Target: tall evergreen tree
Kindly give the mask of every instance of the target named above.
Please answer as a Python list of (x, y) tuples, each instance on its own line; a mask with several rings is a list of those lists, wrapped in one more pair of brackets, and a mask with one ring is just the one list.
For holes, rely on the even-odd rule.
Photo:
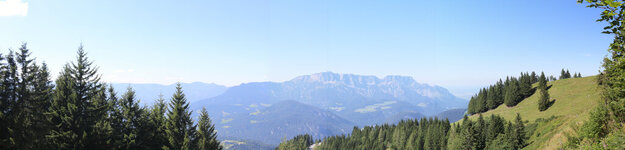
[(490, 109), (494, 109), (499, 105), (496, 99), (497, 99), (497, 91), (496, 86), (492, 86), (488, 88), (487, 97), (487, 106), (490, 111)]
[(140, 141), (139, 138), (140, 137), (139, 133), (142, 127), (142, 123), (141, 116), (143, 113), (143, 109), (139, 107), (138, 102), (135, 96), (135, 91), (130, 87), (128, 87), (127, 91), (122, 97), (120, 101), (121, 105), (122, 123), (123, 128), (122, 132), (123, 136), (122, 145), (121, 149), (139, 149), (145, 141)]
[(109, 87), (107, 90), (107, 95), (108, 93), (107, 100), (109, 109), (108, 110), (108, 122), (109, 122), (112, 129), (112, 133), (110, 137), (110, 143), (114, 148), (115, 149), (120, 149), (124, 146), (123, 142), (124, 138), (124, 132), (123, 115), (121, 111), (122, 109), (121, 103), (118, 98), (115, 90), (112, 85), (109, 85)]
[(518, 85), (520, 98), (518, 99), (517, 100), (517, 101), (521, 99), (522, 98), (529, 97), (532, 93), (531, 94), (532, 88), (532, 84), (531, 80), (532, 80), (530, 76), (526, 73), (521, 73), (521, 75), (519, 79)]
[(565, 79), (566, 79), (566, 72), (563, 68), (561, 71), (561, 74), (559, 78), (560, 80)]
[(5, 84), (7, 80), (6, 76), (8, 71), (8, 67), (4, 61), (6, 60), (4, 55), (0, 54), (0, 149), (8, 149), (10, 148), (9, 129), (10, 122), (8, 121), (12, 119), (10, 119), (7, 113), (8, 113), (11, 107), (10, 106), (10, 102), (8, 98), (7, 92), (5, 92), (7, 89), (6, 84)]
[(2, 80), (3, 89), (1, 95), (4, 102), (5, 112), (3, 113), (5, 118), (6, 124), (4, 127), (6, 132), (2, 141), (6, 141), (6, 145), (7, 149), (16, 149), (20, 147), (16, 147), (18, 143), (15, 142), (16, 138), (19, 138), (20, 133), (18, 132), (24, 129), (19, 129), (23, 126), (17, 126), (17, 123), (19, 123), (23, 117), (19, 116), (21, 111), (20, 103), (18, 101), (18, 94), (17, 96), (19, 81), (18, 68), (15, 59), (14, 53), (11, 49), (6, 57), (6, 64), (3, 70), (3, 82)]
[(520, 99), (520, 95), (518, 85), (519, 84), (517, 80), (514, 78), (512, 78), (508, 86), (506, 86), (505, 96), (504, 98), (504, 102), (508, 107), (515, 106), (517, 103), (518, 99)]
[(97, 68), (93, 66), (91, 61), (89, 61), (81, 45), (78, 50), (78, 54), (76, 62), (66, 65), (56, 81), (57, 88), (54, 91), (53, 101), (50, 110), (49, 120), (55, 125), (47, 137), (56, 147), (56, 149), (100, 149), (109, 145), (99, 145), (99, 143), (107, 137), (98, 136), (98, 132), (105, 129), (98, 129), (106, 126), (95, 125), (100, 121), (105, 119), (107, 109), (106, 97), (103, 97), (104, 89), (100, 81), (100, 77), (97, 73)]
[(54, 87), (51, 82), (50, 77), (47, 66), (44, 62), (41, 67), (35, 65), (33, 70), (34, 70), (35, 77), (33, 82), (32, 87), (33, 92), (31, 94), (32, 100), (29, 104), (30, 108), (30, 114), (31, 126), (26, 128), (30, 133), (31, 137), (25, 140), (31, 141), (30, 148), (35, 149), (41, 149), (50, 148), (45, 137), (48, 133), (51, 127), (51, 124), (46, 117), (49, 108), (51, 104), (52, 98), (52, 91)]
[(166, 133), (169, 142), (167, 146), (163, 147), (163, 149), (178, 150), (187, 150), (193, 148), (193, 142), (195, 138), (195, 127), (191, 118), (191, 113), (189, 110), (189, 105), (184, 94), (180, 83), (178, 83), (176, 87), (176, 91), (173, 95), (169, 104), (169, 107), (166, 124)]
[(515, 118), (515, 122), (513, 130), (514, 134), (513, 135), (514, 140), (513, 142), (515, 149), (520, 149), (524, 147), (526, 143), (526, 139), (525, 128), (523, 121), (519, 113), (517, 113), (517, 115)]
[(538, 82), (538, 78), (539, 78), (535, 72), (533, 70), (530, 76), (531, 78), (531, 83), (533, 83)]
[(45, 65), (41, 68), (33, 62), (35, 60), (30, 57), (30, 52), (25, 43), (24, 42), (13, 58), (13, 52), (10, 52), (10, 59), (7, 59), (8, 63), (11, 68), (12, 76), (13, 87), (10, 87), (14, 93), (8, 94), (13, 96), (12, 114), (11, 139), (14, 149), (46, 149), (45, 135), (49, 124), (44, 114), (50, 104), (49, 93), (52, 87), (49, 80), (49, 74)]
[(220, 146), (220, 142), (217, 139), (217, 133), (214, 126), (211, 121), (205, 108), (203, 108), (200, 114), (198, 123), (197, 128), (197, 149), (202, 150), (219, 150), (224, 149)]
[(548, 92), (547, 89), (547, 80), (543, 72), (541, 75), (539, 79), (539, 85), (538, 87), (540, 91), (540, 95), (541, 94), (539, 99), (538, 106), (540, 111), (545, 111), (548, 107), (550, 97)]
[(158, 99), (157, 99), (155, 104), (154, 104), (149, 112), (148, 131), (149, 136), (147, 137), (150, 137), (149, 141), (146, 145), (147, 149), (159, 149), (164, 146), (166, 146), (168, 142), (168, 138), (165, 131), (165, 123), (166, 119), (165, 114), (167, 111), (167, 107), (164, 99), (162, 94), (160, 94)]

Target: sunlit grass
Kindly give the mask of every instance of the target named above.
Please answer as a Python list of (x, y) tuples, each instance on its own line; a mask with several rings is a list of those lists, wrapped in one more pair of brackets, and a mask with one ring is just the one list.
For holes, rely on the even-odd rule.
[[(555, 103), (545, 111), (541, 112), (538, 109), (538, 100), (540, 95), (538, 91), (534, 94), (524, 100), (514, 107), (509, 107), (502, 105), (493, 110), (484, 113), (482, 114), (488, 116), (495, 114), (502, 116), (507, 120), (512, 121), (518, 112), (521, 114), (523, 120), (534, 123), (536, 119), (541, 118), (547, 119), (553, 116), (557, 117), (546, 122), (539, 123), (536, 129), (530, 137), (529, 144), (525, 149), (556, 149), (566, 143), (566, 134), (572, 135), (576, 134), (576, 127), (581, 126), (582, 123), (588, 119), (589, 113), (592, 108), (598, 105), (600, 98), (600, 94), (597, 82), (597, 76), (566, 79), (549, 82), (548, 85), (553, 85), (548, 91)], [(469, 116), (470, 119), (475, 119), (478, 115)]]

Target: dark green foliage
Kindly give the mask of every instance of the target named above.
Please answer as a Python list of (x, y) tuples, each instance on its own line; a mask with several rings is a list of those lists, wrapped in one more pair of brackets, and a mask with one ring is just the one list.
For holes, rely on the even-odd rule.
[(429, 149), (440, 150), (447, 149), (448, 131), (449, 133), (451, 127), (448, 120), (440, 120), (437, 118), (432, 118), (426, 119), (424, 118), (419, 121), (413, 120), (405, 120), (401, 121), (396, 125), (389, 125), (387, 124), (375, 126), (366, 126), (362, 129), (355, 127), (354, 128), (350, 136), (341, 135), (328, 137), (324, 138), (316, 148), (317, 149), (399, 149), (406, 149), (410, 150), (423, 149)]
[(475, 121), (464, 119), (461, 124), (453, 127), (449, 133), (448, 148), (453, 150), (468, 149), (491, 149), (495, 150), (504, 149), (521, 149), (525, 144), (525, 131), (522, 122), (513, 124), (509, 122), (505, 125), (505, 120), (499, 116), (492, 115), (487, 118), (482, 118), (481, 116)]
[(507, 77), (505, 81), (500, 80), (487, 88), (480, 89), (480, 91), (475, 95), (471, 97), (468, 108), (468, 113), (471, 114), (485, 112), (489, 110), (497, 108), (500, 104), (505, 104), (510, 107), (515, 105), (525, 98), (530, 96), (534, 93), (534, 89), (532, 88), (532, 84), (538, 82), (538, 77), (535, 72), (529, 73), (526, 72), (521, 74), (518, 78), (514, 77)]
[(287, 141), (282, 142), (276, 149), (277, 150), (308, 150), (309, 146), (311, 146), (313, 143), (314, 145), (312, 136), (308, 134), (303, 134), (305, 135), (300, 135), (296, 136), (292, 139)]
[(34, 63), (34, 59), (30, 58), (30, 52), (25, 43), (20, 47), (18, 52), (10, 51), (6, 57), (0, 56), (0, 125), (0, 149), (44, 149), (49, 148), (46, 141), (45, 136), (48, 130), (51, 126), (45, 115), (50, 104), (51, 100), (51, 90), (53, 86), (50, 81), (46, 64), (39, 65)]
[(159, 98), (149, 111), (147, 115), (149, 119), (146, 126), (148, 136), (146, 135), (148, 141), (145, 145), (147, 149), (159, 149), (164, 146), (168, 143), (168, 138), (166, 135), (166, 129), (165, 124), (166, 118), (165, 114), (167, 111), (167, 105), (162, 95), (159, 95)]
[(586, 138), (590, 140), (594, 140), (605, 137), (608, 133), (608, 125), (607, 127), (609, 116), (608, 111), (606, 107), (596, 107), (591, 111), (590, 115), (590, 119), (582, 125), (581, 130), (581, 136), (582, 138)]
[(571, 75), (568, 69), (566, 70), (562, 69), (561, 71), (561, 75), (560, 75), (559, 79), (566, 79), (571, 78)]
[(519, 82), (515, 79), (517, 78), (512, 78), (509, 83), (505, 90), (504, 102), (508, 107), (515, 106), (521, 98), (520, 88), (519, 87)]
[(186, 99), (184, 94), (180, 83), (177, 83), (176, 91), (172, 97), (169, 104), (169, 109), (167, 115), (167, 119), (165, 123), (166, 130), (166, 134), (168, 138), (168, 145), (164, 146), (163, 149), (180, 150), (192, 149), (195, 136), (195, 125), (193, 125), (193, 120), (191, 120), (191, 113), (189, 110), (189, 104)]
[[(215, 128), (211, 121), (205, 108), (203, 108), (200, 114), (200, 118), (197, 125), (197, 149), (204, 150), (219, 150), (223, 149), (220, 145), (219, 141), (217, 141), (217, 134), (215, 130)], [(312, 138), (310, 140), (312, 144)]]
[(107, 90), (107, 95), (108, 93), (107, 100), (109, 109), (108, 110), (107, 115), (108, 113), (108, 119), (107, 117), (108, 122), (111, 127), (110, 144), (116, 148), (116, 149), (120, 149), (123, 145), (124, 134), (124, 130), (123, 117), (121, 103), (118, 99), (117, 95), (113, 87), (109, 86)]
[(57, 87), (55, 90), (50, 116), (50, 120), (54, 126), (47, 138), (55, 145), (57, 149), (85, 149), (99, 147), (105, 147), (108, 145), (99, 145), (101, 141), (106, 140), (100, 134), (102, 128), (106, 128), (100, 121), (104, 121), (107, 105), (104, 98), (99, 94), (103, 92), (102, 84), (99, 82), (100, 78), (95, 67), (93, 67), (91, 62), (87, 59), (86, 55), (81, 46), (78, 51), (78, 56), (76, 62), (65, 66), (64, 70), (60, 74), (56, 82)]
[(547, 90), (547, 80), (544, 75), (544, 73), (541, 73), (541, 75), (539, 79), (539, 83), (538, 87), (540, 91), (540, 96), (538, 104), (538, 107), (540, 111), (546, 111), (549, 106), (549, 102), (550, 98), (549, 94)]
[(605, 22), (609, 24), (603, 28), (603, 33), (613, 35), (614, 37), (612, 42), (608, 48), (608, 55), (604, 58), (602, 66), (603, 70), (600, 73), (598, 82), (601, 88), (602, 94), (603, 104), (594, 109), (591, 113), (590, 120), (585, 123), (582, 127), (582, 132), (581, 136), (585, 141), (589, 141), (592, 148), (612, 149), (610, 143), (615, 142), (610, 138), (606, 138), (605, 135), (622, 135), (625, 122), (625, 89), (625, 55), (625, 30), (623, 24), (625, 13), (625, 1), (621, 0), (578, 0), (578, 3), (587, 2), (589, 8), (598, 8), (602, 10), (600, 17), (596, 22)]
[[(140, 108), (133, 90), (129, 88), (119, 101), (113, 88), (107, 88), (100, 81), (97, 69), (87, 57), (80, 45), (76, 62), (66, 64), (53, 85), (46, 64), (37, 65), (29, 55), (31, 54), (24, 43), (18, 52), (9, 51), (9, 55), (4, 56), (0, 54), (0, 149), (147, 149), (219, 149), (219, 141), (215, 140), (216, 134), (205, 111), (200, 119), (200, 133), (207, 133), (196, 139), (195, 128), (188, 109), (188, 105), (180, 87), (172, 98), (171, 110), (166, 117), (167, 108), (162, 98), (151, 108)], [(208, 141), (208, 146), (205, 142), (196, 145), (196, 141)], [(207, 136), (211, 140), (204, 140)]]
[(142, 131), (146, 124), (146, 120), (141, 116), (144, 115), (144, 110), (138, 106), (138, 101), (135, 97), (135, 93), (133, 89), (129, 87), (126, 92), (122, 97), (120, 101), (121, 109), (122, 128), (121, 133), (123, 137), (120, 147), (122, 149), (136, 149), (140, 148), (149, 141), (142, 140), (145, 135), (141, 135), (143, 132)]
[(512, 141), (513, 146), (515, 149), (519, 149), (523, 148), (526, 144), (526, 140), (527, 138), (525, 132), (525, 126), (521, 117), (519, 113), (517, 113), (517, 115), (515, 119), (514, 128), (511, 129), (514, 131), (509, 131), (512, 133), (512, 137), (513, 143)]

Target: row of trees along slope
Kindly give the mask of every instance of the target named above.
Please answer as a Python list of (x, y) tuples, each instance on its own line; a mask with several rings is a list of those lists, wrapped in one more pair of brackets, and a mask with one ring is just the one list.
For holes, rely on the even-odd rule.
[[(475, 95), (471, 97), (468, 107), (468, 114), (482, 113), (496, 108), (500, 105), (504, 104), (509, 107), (516, 106), (519, 102), (535, 93), (536, 89), (532, 85), (540, 80), (541, 80), (548, 81), (543, 72), (542, 71), (540, 79), (535, 72), (528, 73), (526, 72), (517, 77), (506, 77), (505, 81), (501, 79), (494, 84), (482, 89)], [(562, 72), (559, 79), (566, 79), (571, 78), (569, 71), (562, 69)], [(581, 78), (581, 73), (575, 73), (574, 78)], [(557, 80), (552, 75), (549, 80)]]
[(419, 121), (415, 120), (404, 120), (395, 125), (366, 126), (362, 129), (355, 127), (350, 135), (342, 135), (327, 137), (313, 145), (313, 140), (310, 135), (301, 135), (280, 144), (276, 149), (281, 150), (305, 150), (311, 148), (325, 150), (354, 149), (395, 149), (418, 150), (426, 149), (431, 150), (460, 149), (490, 149), (494, 150), (511, 149), (522, 149), (526, 144), (527, 139), (525, 126), (519, 114), (513, 122), (507, 122), (501, 117), (493, 115), (484, 119), (481, 115), (478, 119), (473, 121), (465, 117), (462, 122), (451, 125), (448, 120), (440, 120), (436, 118), (431, 118), (427, 119), (423, 118)]
[(30, 53), (27, 45), (23, 43), (17, 52), (11, 51), (6, 55), (0, 55), (0, 111), (0, 149), (151, 149), (222, 149), (216, 139), (216, 133), (206, 110), (202, 110), (198, 123), (194, 125), (188, 103), (179, 83), (168, 104), (162, 97), (152, 107), (140, 107), (134, 91), (130, 88), (119, 98), (112, 88), (101, 82), (97, 69), (88, 58), (81, 45), (78, 50), (76, 62), (66, 64), (53, 85), (47, 67), (45, 63), (37, 64), (34, 58), (29, 57)]

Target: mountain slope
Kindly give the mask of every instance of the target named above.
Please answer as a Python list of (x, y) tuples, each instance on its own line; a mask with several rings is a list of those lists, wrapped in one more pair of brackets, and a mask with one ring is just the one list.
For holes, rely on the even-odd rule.
[(441, 87), (417, 83), (412, 77), (400, 76), (388, 76), (381, 79), (374, 76), (364, 76), (349, 74), (338, 74), (330, 72), (324, 72), (311, 75), (300, 76), (285, 82), (262, 82), (248, 83), (232, 87), (222, 94), (216, 97), (192, 103), (193, 110), (198, 110), (202, 107), (207, 107), (212, 115), (219, 115), (223, 112), (230, 114), (247, 114), (251, 108), (245, 106), (252, 106), (269, 105), (282, 100), (293, 100), (327, 110), (332, 110), (338, 115), (355, 123), (360, 126), (384, 123), (387, 118), (371, 117), (373, 115), (388, 117), (400, 111), (414, 111), (426, 115), (434, 115), (448, 109), (466, 107), (467, 101), (454, 96), (448, 91)]
[[(554, 81), (547, 83), (552, 87), (548, 90), (552, 100), (555, 99), (554, 104), (545, 111), (541, 112), (538, 109), (538, 100), (540, 96), (539, 91), (527, 98), (514, 107), (509, 107), (502, 105), (495, 109), (481, 114), (489, 117), (492, 114), (500, 115), (508, 120), (513, 120), (517, 113), (521, 114), (523, 120), (529, 121), (529, 123), (534, 123), (538, 119), (546, 120), (537, 124), (536, 129), (530, 137), (529, 144), (525, 149), (556, 149), (566, 142), (566, 136), (576, 134), (576, 130), (584, 121), (588, 120), (590, 110), (599, 104), (600, 96), (600, 92), (597, 83), (597, 76), (590, 76), (592, 77), (574, 78)], [(479, 115), (473, 115), (469, 117), (474, 120)], [(548, 119), (553, 116), (553, 119)]]
[[(191, 109), (198, 113), (202, 107), (206, 107), (212, 119), (222, 123), (217, 126), (220, 135), (239, 138), (254, 137), (261, 135), (267, 136), (260, 139), (250, 139), (264, 142), (277, 143), (285, 136), (291, 136), (292, 129), (297, 129), (299, 133), (309, 133), (316, 137), (328, 136), (340, 133), (335, 131), (311, 130), (304, 128), (288, 128), (288, 130), (276, 130), (271, 134), (254, 131), (246, 132), (249, 128), (241, 124), (250, 124), (250, 120), (255, 120), (260, 118), (250, 118), (272, 109), (277, 109), (286, 105), (274, 106), (285, 100), (292, 100), (320, 110), (330, 112), (348, 121), (349, 125), (347, 131), (351, 131), (352, 127), (395, 122), (401, 119), (416, 118), (429, 115), (433, 115), (448, 109), (466, 107), (468, 101), (456, 97), (445, 89), (441, 87), (418, 83), (412, 77), (402, 76), (389, 76), (382, 78), (349, 74), (340, 74), (328, 72), (300, 76), (286, 82), (259, 82), (247, 83), (231, 87), (222, 94), (215, 97), (191, 103)], [(266, 113), (260, 119), (267, 120), (272, 117), (274, 122), (286, 121), (307, 121), (306, 118), (281, 118), (285, 114), (277, 113)], [(336, 128), (331, 124), (320, 124), (319, 128)], [(263, 122), (255, 122), (259, 124)]]
[[(135, 91), (136, 96), (140, 99), (142, 104), (152, 104), (158, 97), (161, 93), (167, 101), (175, 91), (176, 84), (165, 85), (157, 84), (128, 83), (112, 83), (112, 85), (119, 96), (125, 93), (128, 87), (131, 86)], [(192, 82), (194, 83), (182, 83), (183, 89), (188, 100), (191, 102), (214, 97), (221, 94), (225, 92), (228, 88), (224, 86), (211, 83)]]
[(348, 133), (354, 127), (352, 123), (336, 115), (329, 111), (319, 109), (315, 107), (297, 102), (292, 100), (287, 100), (276, 103), (271, 106), (253, 113), (247, 114), (243, 114), (228, 121), (216, 122), (220, 136), (246, 137), (248, 139), (258, 141), (269, 144), (276, 145), (283, 139), (289, 139), (299, 134), (310, 134), (315, 138), (320, 138), (333, 135)]

